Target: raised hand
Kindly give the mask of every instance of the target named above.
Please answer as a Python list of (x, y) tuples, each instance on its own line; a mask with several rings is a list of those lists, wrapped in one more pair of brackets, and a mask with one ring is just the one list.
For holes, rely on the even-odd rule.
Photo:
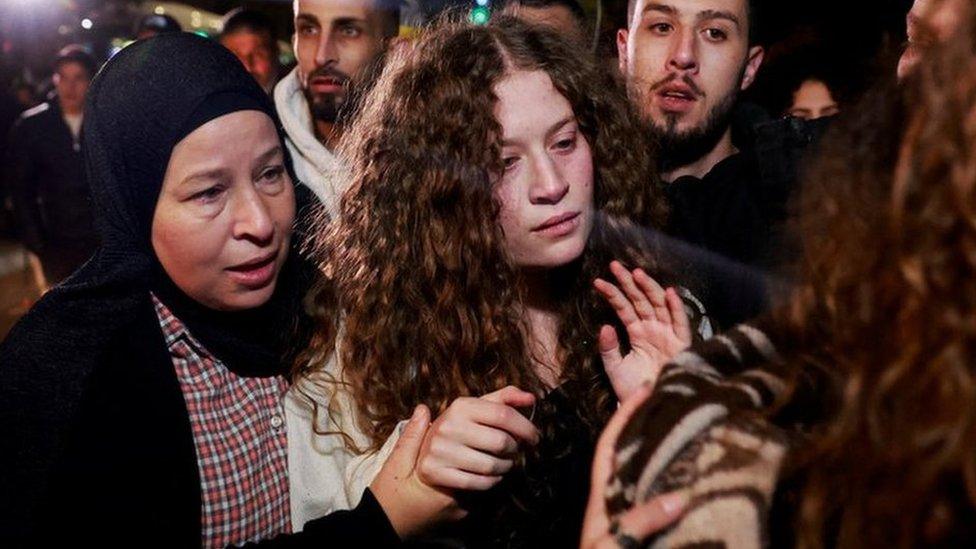
[(615, 260), (610, 264), (610, 268), (619, 285), (599, 279), (594, 280), (594, 286), (613, 308), (626, 329), (631, 348), (626, 356), (622, 355), (618, 337), (613, 327), (608, 325), (602, 326), (598, 340), (599, 349), (604, 366), (619, 400), (624, 401), (645, 381), (655, 381), (665, 363), (691, 344), (691, 327), (681, 299), (673, 288), (664, 289), (640, 268), (630, 272)]
[(540, 440), (536, 427), (516, 409), (532, 406), (535, 402), (534, 395), (510, 386), (479, 398), (461, 397), (453, 401), (431, 426), (423, 443), (418, 461), (419, 478), (428, 485), (447, 490), (487, 490), (499, 482), (514, 465), (520, 445), (535, 444)]

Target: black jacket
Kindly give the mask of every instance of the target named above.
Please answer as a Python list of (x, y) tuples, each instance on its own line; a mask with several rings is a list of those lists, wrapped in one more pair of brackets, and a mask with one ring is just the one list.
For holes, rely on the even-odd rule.
[(22, 113), (10, 132), (5, 173), (8, 191), (12, 200), (23, 242), (31, 251), (40, 254), (48, 247), (77, 246), (82, 245), (93, 251), (97, 242), (94, 229), (89, 188), (83, 170), (83, 160), (80, 142), (75, 140), (63, 117), (56, 98)]
[[(752, 318), (767, 308), (771, 289), (782, 281), (783, 269), (797, 259), (798, 251), (796, 244), (788, 238), (787, 225), (793, 215), (792, 202), (797, 192), (800, 171), (804, 160), (825, 129), (826, 120), (808, 122), (790, 118), (771, 120), (753, 107), (743, 106), (738, 110), (732, 137), (740, 152), (719, 162), (701, 179), (690, 176), (681, 177), (666, 185), (666, 194), (670, 209), (668, 233), (675, 238), (699, 249), (711, 258), (698, 275), (704, 280), (704, 288), (697, 288), (710, 314), (723, 329)], [(747, 279), (760, 284), (744, 291), (742, 281)]]
[[(201, 541), (201, 493), (193, 435), (183, 396), (148, 294), (131, 322), (117, 332), (98, 365), (85, 381), (85, 388), (72, 410), (61, 410), (72, 418), (67, 425), (55, 426), (42, 422), (42, 414), (26, 413), (18, 420), (17, 431), (30, 433), (31, 444), (8, 448), (18, 453), (19, 475), (4, 475), (14, 484), (5, 486), (3, 508), (19, 507), (17, 515), (5, 514), (0, 546), (68, 546), (87, 541), (101, 547), (197, 547)], [(355, 510), (338, 512), (305, 525), (305, 532), (262, 542), (259, 547), (345, 546), (360, 542), (371, 548), (399, 544), (398, 536), (369, 491)], [(35, 406), (65, 406), (52, 398), (49, 390), (63, 381), (46, 375), (58, 373), (41, 369), (28, 374), (39, 389), (31, 396)], [(48, 462), (52, 450), (56, 453), (50, 472), (38, 471), (33, 464)], [(13, 497), (25, 495), (38, 497), (36, 501)]]

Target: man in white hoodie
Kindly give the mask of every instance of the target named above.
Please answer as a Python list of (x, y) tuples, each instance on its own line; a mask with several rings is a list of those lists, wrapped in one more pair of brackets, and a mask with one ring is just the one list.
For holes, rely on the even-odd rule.
[(350, 100), (352, 90), (365, 75), (366, 71), (380, 56), (399, 29), (399, 12), (396, 0), (294, 0), (295, 33), (293, 43), (297, 61), (297, 67), (277, 84), (274, 93), (276, 108), (287, 135), (287, 141), (298, 179), (315, 193), (331, 216), (337, 213), (339, 198), (344, 190), (336, 175), (336, 158), (333, 152), (341, 139), (344, 120), (352, 109), (342, 107)]

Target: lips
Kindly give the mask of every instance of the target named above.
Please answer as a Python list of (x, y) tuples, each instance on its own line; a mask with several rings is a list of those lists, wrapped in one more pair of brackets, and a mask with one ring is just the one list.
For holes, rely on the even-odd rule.
[(573, 232), (580, 225), (580, 212), (570, 212), (554, 216), (548, 219), (531, 230), (531, 232), (553, 237), (558, 237), (565, 236)]
[(309, 86), (313, 91), (321, 93), (333, 93), (342, 89), (344, 84), (344, 80), (333, 77), (315, 77), (309, 80)]
[(278, 256), (278, 251), (276, 250), (248, 261), (225, 269), (233, 280), (250, 289), (257, 289), (268, 285), (273, 279), (276, 272), (276, 266), (275, 261)]
[(682, 113), (690, 110), (698, 99), (698, 95), (688, 86), (677, 82), (665, 86), (656, 92), (661, 108), (666, 112)]

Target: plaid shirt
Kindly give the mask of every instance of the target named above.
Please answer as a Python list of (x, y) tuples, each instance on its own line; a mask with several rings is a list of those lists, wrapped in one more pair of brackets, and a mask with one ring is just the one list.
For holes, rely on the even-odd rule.
[(287, 440), (283, 399), (288, 386), (284, 377), (254, 378), (237, 376), (200, 344), (166, 306), (153, 296), (154, 305), (182, 391), (191, 423), (201, 482), (202, 516), (202, 546), (219, 547), (264, 539), (291, 531), (287, 455)]

